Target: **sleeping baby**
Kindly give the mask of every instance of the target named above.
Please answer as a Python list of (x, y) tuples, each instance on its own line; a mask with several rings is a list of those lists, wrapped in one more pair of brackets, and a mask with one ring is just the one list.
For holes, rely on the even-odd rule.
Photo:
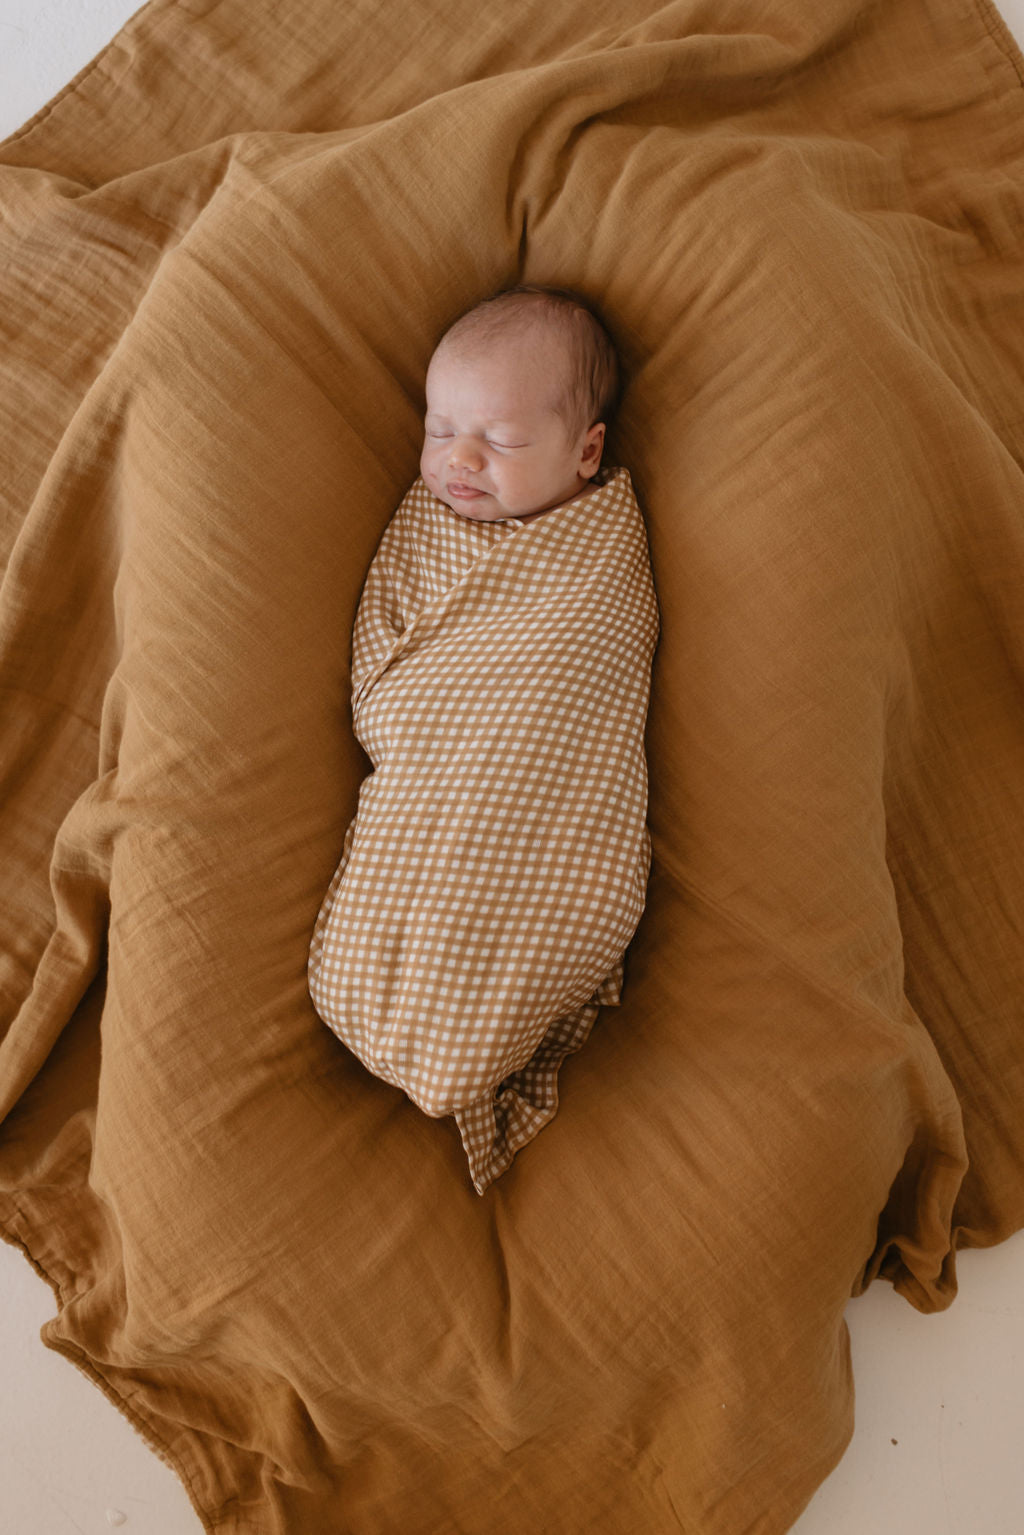
[(425, 440), (420, 461), (421, 477), (430, 491), (458, 515), (476, 520), (530, 520), (587, 493), (600, 467), (607, 417), (617, 389), (617, 358), (604, 328), (580, 302), (547, 289), (518, 287), (476, 306), (444, 334), (430, 361), (426, 378)]
[(620, 1002), (624, 954), (643, 912), (650, 861), (644, 733), (658, 618), (644, 525), (627, 469), (600, 467), (618, 384), (617, 358), (610, 337), (588, 303), (568, 290), (521, 285), (484, 300), (448, 328), (429, 361), (421, 471), (385, 529), (360, 597), (352, 639), (352, 709), (355, 732), (372, 764), (314, 929), (308, 964), (310, 994), (319, 1015), (366, 1067), (432, 1117), (454, 1116), (475, 1191), (482, 1194), (557, 1112), (559, 1067), (588, 1039), (600, 1007)]

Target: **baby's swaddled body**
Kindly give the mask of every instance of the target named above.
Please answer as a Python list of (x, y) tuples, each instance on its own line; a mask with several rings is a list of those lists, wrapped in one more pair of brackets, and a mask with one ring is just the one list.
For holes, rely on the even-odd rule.
[[(409, 490), (385, 530), (363, 588), (353, 633), (352, 702), (355, 732), (373, 764), (316, 923), (309, 955), (309, 989), (319, 1015), (373, 1073), (400, 1088), (429, 1116), (455, 1115), (476, 1191), (482, 1193), (556, 1112), (558, 1066), (587, 1039), (600, 1005), (619, 1002), (625, 951), (643, 911), (650, 860), (644, 732), (658, 617), (644, 525), (627, 469), (596, 469), (563, 503), (514, 514), (465, 516), (434, 494), (425, 474)], [(499, 513), (506, 508), (497, 493), (478, 491)]]
[(353, 713), (357, 735), (373, 764), (316, 926), (310, 957), (310, 988), (318, 1013), (372, 1072), (404, 1090), (428, 1115), (455, 1115), (480, 1192), (556, 1111), (558, 1066), (588, 1036), (599, 1006), (619, 1001), (623, 956), (643, 910), (650, 856), (644, 735), (651, 663), (658, 625), (643, 524), (627, 470), (619, 469), (596, 491), (534, 523), (466, 521), (442, 504), (417, 480), (389, 525), (367, 578), (353, 634)]

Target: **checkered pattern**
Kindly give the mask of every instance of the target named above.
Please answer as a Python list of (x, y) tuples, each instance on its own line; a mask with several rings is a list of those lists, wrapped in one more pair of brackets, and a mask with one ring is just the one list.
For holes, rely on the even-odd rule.
[(318, 1013), (370, 1071), (403, 1090), (428, 1116), (455, 1115), (477, 1193), (482, 1193), (556, 1112), (558, 1067), (588, 1036), (600, 1006), (619, 1002), (624, 953), (643, 911), (650, 860), (644, 732), (658, 617), (643, 521), (627, 469), (604, 470), (593, 492), (529, 522), (478, 522), (459, 517), (417, 479), (386, 528), (364, 585), (353, 633), (352, 676), (354, 731), (373, 763), (315, 926), (309, 957), (309, 988)]

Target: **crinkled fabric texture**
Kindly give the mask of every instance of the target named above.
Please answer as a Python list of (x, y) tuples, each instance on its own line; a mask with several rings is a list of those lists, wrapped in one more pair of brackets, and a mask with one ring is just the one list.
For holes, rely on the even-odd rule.
[(627, 469), (603, 470), (593, 491), (532, 521), (472, 521), (450, 510), (418, 477), (385, 530), (358, 606), (351, 647), (354, 733), (373, 764), (314, 930), (309, 959), (310, 992), (319, 1014), (372, 1072), (403, 1090), (427, 1115), (454, 1115), (477, 1193), (483, 1193), (558, 1110), (558, 1067), (586, 1041), (601, 1005), (620, 1002), (624, 953), (643, 911), (650, 861), (644, 731), (658, 618), (644, 525)]
[[(85, 1368), (180, 1472), (206, 1529), (248, 1535), (521, 1535), (782, 1535), (844, 1451), (854, 1395), (843, 1310), (878, 1275), (924, 1311), (953, 1300), (957, 1246), (993, 1243), (1024, 1224), (1024, 1045), (1022, 1039), (1024, 548), (1024, 60), (989, 0), (566, 0), (485, 12), (469, 1), (151, 0), (67, 91), (0, 148), (0, 428), (5, 576), (1, 592), (0, 1221), (57, 1291), (45, 1341)], [(478, 298), (518, 279), (578, 286), (609, 316), (629, 381), (608, 462), (629, 466), (646, 521), (661, 620), (646, 732), (652, 860), (646, 906), (626, 956), (622, 1004), (562, 1068), (559, 1113), (482, 1199), (472, 1190), (455, 1121), (431, 1118), (340, 1046), (313, 1009), (305, 972), (311, 934), (370, 765), (349, 721), (349, 640), (361, 588), (387, 522), (418, 469), (423, 375), (438, 334)]]

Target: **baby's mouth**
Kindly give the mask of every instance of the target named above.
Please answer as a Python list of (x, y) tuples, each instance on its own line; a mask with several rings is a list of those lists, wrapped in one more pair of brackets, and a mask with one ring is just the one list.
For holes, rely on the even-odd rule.
[(447, 489), (450, 495), (460, 499), (473, 499), (486, 493), (476, 488), (461, 482), (448, 482)]

